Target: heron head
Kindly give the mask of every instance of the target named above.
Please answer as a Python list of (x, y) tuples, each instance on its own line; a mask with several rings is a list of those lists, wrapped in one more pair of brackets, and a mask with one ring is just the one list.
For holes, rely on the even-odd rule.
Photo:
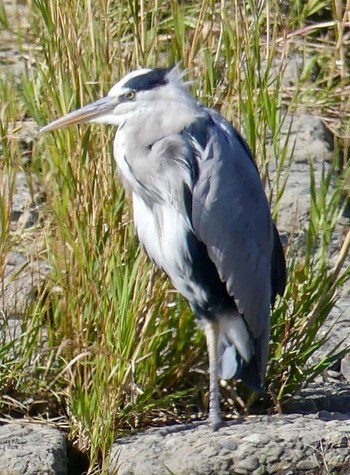
[(39, 131), (44, 132), (62, 128), (76, 124), (88, 122), (93, 122), (109, 124), (118, 126), (135, 113), (139, 113), (142, 110), (150, 113), (156, 111), (156, 105), (163, 101), (179, 101), (180, 97), (185, 98), (190, 101), (194, 101), (187, 91), (186, 86), (188, 83), (182, 81), (183, 74), (179, 70), (177, 66), (173, 68), (147, 68), (134, 71), (128, 74), (116, 84), (112, 87), (107, 96), (70, 113), (69, 113), (45, 126)]

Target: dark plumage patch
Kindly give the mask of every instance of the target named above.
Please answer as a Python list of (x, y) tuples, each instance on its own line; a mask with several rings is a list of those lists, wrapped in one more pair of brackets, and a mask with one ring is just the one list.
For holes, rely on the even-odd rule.
[(281, 297), (283, 294), (285, 289), (287, 276), (286, 266), (284, 253), (283, 249), (278, 232), (275, 225), (273, 223), (274, 242), (272, 254), (271, 273), (272, 299), (272, 306), (278, 293)]
[(245, 151), (247, 155), (253, 164), (256, 169), (258, 170), (257, 167), (256, 162), (250, 149), (246, 141), (241, 135), (235, 128), (232, 124), (230, 124), (232, 128), (233, 132), (233, 133)]
[(150, 90), (168, 83), (168, 81), (166, 77), (169, 72), (172, 68), (155, 68), (150, 71), (144, 74), (135, 77), (129, 80), (123, 87), (136, 91)]
[(192, 193), (188, 185), (184, 183), (183, 188), (183, 195), (184, 203), (187, 215), (190, 219), (192, 225)]
[(220, 278), (216, 266), (209, 257), (207, 249), (204, 243), (200, 242), (192, 232), (188, 232), (186, 236), (187, 247), (189, 252), (190, 264), (192, 271), (191, 279), (204, 291), (205, 297), (205, 301), (200, 302), (196, 301), (190, 302), (191, 307), (197, 319), (205, 318), (210, 320), (222, 312), (231, 313), (237, 310), (234, 300), (227, 292), (226, 284)]
[(199, 117), (183, 130), (182, 134), (185, 141), (190, 141), (192, 137), (196, 140), (203, 149), (205, 148), (208, 142), (211, 132), (211, 130), (215, 125), (213, 121), (209, 115), (204, 114)]
[(259, 394), (263, 393), (263, 385), (260, 374), (258, 361), (256, 355), (253, 355), (252, 359), (247, 363), (237, 354), (238, 360), (239, 369), (234, 378), (237, 379), (241, 379), (245, 385), (251, 389)]

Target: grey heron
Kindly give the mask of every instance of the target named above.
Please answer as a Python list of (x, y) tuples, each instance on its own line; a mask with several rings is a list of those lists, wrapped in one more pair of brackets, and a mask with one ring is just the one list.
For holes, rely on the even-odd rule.
[(176, 68), (146, 68), (129, 73), (110, 90), (107, 96), (60, 118), (40, 130), (49, 131), (84, 122), (95, 122), (118, 126), (114, 142), (114, 155), (125, 186), (131, 192), (136, 232), (148, 255), (169, 277), (173, 285), (187, 300), (199, 325), (205, 332), (209, 357), (209, 419), (215, 431), (221, 423), (218, 379), (238, 378), (255, 391), (262, 391), (267, 364), (270, 329), (270, 310), (277, 294), (283, 295), (286, 279), (285, 259), (278, 232), (273, 221), (256, 164), (248, 145), (234, 127), (217, 112), (198, 103), (188, 91), (188, 84), (182, 80), (183, 74)]

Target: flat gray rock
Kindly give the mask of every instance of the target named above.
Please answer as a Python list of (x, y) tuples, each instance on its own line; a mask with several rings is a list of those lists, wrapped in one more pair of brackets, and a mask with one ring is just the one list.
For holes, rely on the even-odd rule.
[(330, 413), (323, 411), (317, 415), (251, 416), (241, 421), (234, 422), (214, 433), (205, 425), (189, 425), (147, 430), (146, 434), (137, 435), (120, 440), (114, 445), (110, 465), (110, 473), (121, 475), (167, 475), (171, 474), (182, 475), (217, 475), (240, 474), (244, 475), (277, 474), (310, 474), (331, 473), (336, 470), (342, 470), (336, 473), (350, 473), (350, 414)]
[(306, 113), (297, 112), (292, 114), (287, 114), (281, 129), (281, 137), (282, 143), (289, 135), (288, 144), (289, 153), (292, 154), (294, 162), (304, 163), (307, 169), (309, 160), (316, 160), (320, 161), (329, 160), (333, 160), (333, 140), (330, 133), (326, 128), (321, 120), (317, 117)]
[[(315, 358), (319, 359), (324, 356), (339, 344), (339, 350), (342, 350), (350, 346), (350, 296), (345, 297), (340, 297), (322, 328), (319, 335), (327, 335), (327, 340), (315, 354)], [(349, 295), (350, 291), (350, 282), (344, 285), (344, 289)]]
[(18, 39), (17, 30), (19, 27), (22, 31), (23, 37), (26, 30), (30, 28), (28, 12), (28, 5), (24, 2), (14, 2), (11, 0), (2, 0), (1, 5), (4, 10), (8, 22), (11, 27), (10, 29), (0, 28), (0, 39), (1, 43), (0, 58), (0, 75), (4, 76), (8, 75), (17, 77), (21, 74), (26, 73), (25, 58), (18, 45), (19, 40)]
[(0, 192), (9, 197), (9, 205), (11, 209), (11, 229), (14, 231), (19, 231), (34, 225), (37, 219), (38, 215), (34, 202), (33, 203), (34, 196), (39, 196), (40, 188), (37, 178), (31, 177), (23, 171), (19, 171), (14, 175), (3, 172), (0, 178)]
[[(320, 119), (311, 115), (299, 113), (288, 114), (285, 118), (281, 131), (281, 144), (287, 143), (287, 157), (292, 156), (292, 163), (289, 170), (286, 162), (282, 176), (281, 186), (287, 173), (288, 178), (285, 189), (279, 203), (278, 212), (278, 228), (281, 233), (293, 234), (303, 229), (308, 222), (311, 198), (310, 191), (310, 162), (313, 166), (316, 188), (319, 188), (321, 181), (323, 168), (326, 172), (331, 168), (328, 162), (332, 161), (333, 147), (329, 133)], [(276, 165), (272, 159), (269, 165), (269, 171), (272, 182), (276, 187)], [(272, 139), (268, 137), (268, 143), (272, 144)]]
[(44, 425), (32, 424), (9, 423), (0, 427), (0, 475), (65, 475), (67, 471), (66, 442), (65, 436), (56, 429)]
[(337, 381), (335, 382), (311, 383), (301, 390), (300, 393), (292, 398), (283, 405), (284, 411), (289, 413), (314, 414), (318, 412), (321, 413), (339, 413), (350, 414), (350, 384), (346, 381)]
[(0, 310), (2, 316), (13, 316), (17, 317), (24, 314), (29, 304), (35, 302), (38, 294), (46, 279), (50, 269), (46, 260), (36, 260), (19, 252), (12, 251), (7, 254), (2, 277), (2, 287), (0, 290)]

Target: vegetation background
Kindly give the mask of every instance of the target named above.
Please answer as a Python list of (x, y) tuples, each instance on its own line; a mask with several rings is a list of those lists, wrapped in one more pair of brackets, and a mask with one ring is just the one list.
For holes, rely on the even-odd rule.
[[(34, 135), (29, 151), (19, 140), (21, 129), (31, 121), (40, 126), (105, 94), (118, 79), (131, 70), (141, 66), (166, 66), (180, 62), (192, 82), (191, 91), (202, 103), (216, 108), (242, 132), (256, 157), (277, 223), (279, 206), (293, 159), (293, 145), (280, 134), (287, 114), (300, 109), (322, 118), (334, 137), (334, 157), (330, 171), (325, 171), (317, 188), (310, 162), (310, 193), (311, 205), (309, 223), (286, 248), (289, 276), (285, 297), (277, 302), (272, 317), (272, 339), (266, 398), (259, 400), (240, 385), (223, 387), (223, 406), (229, 414), (235, 409), (280, 410), (284, 401), (349, 350), (336, 347), (319, 360), (311, 358), (327, 337), (318, 331), (336, 303), (340, 288), (349, 277), (350, 269), (346, 256), (350, 245), (349, 233), (332, 261), (332, 236), (350, 196), (349, 135), (350, 0), (230, 1), (88, 0), (28, 0), (27, 27), (19, 16), (10, 22), (6, 11), (10, 2), (0, 1), (0, 28), (14, 34), (27, 68), (19, 75), (9, 72), (0, 76), (0, 144), (2, 180), (0, 184), (0, 267), (3, 277), (7, 256), (14, 248), (49, 263), (50, 271), (33, 304), (29, 302), (20, 320), (20, 332), (10, 339), (9, 314), (1, 314), (0, 361), (0, 408), (3, 415), (37, 418), (66, 429), (71, 444), (88, 455), (90, 473), (106, 470), (110, 446), (120, 433), (153, 424), (165, 424), (203, 415), (207, 406), (207, 356), (202, 334), (197, 330), (187, 304), (172, 289), (165, 277), (150, 263), (136, 241), (130, 207), (117, 177), (112, 154), (113, 128), (95, 125), (76, 127), (46, 135)], [(11, 226), (14, 187), (18, 171), (24, 172), (31, 187), (38, 217), (33, 225), (25, 228)], [(302, 63), (299, 80), (288, 87), (283, 81), (283, 73), (290, 58), (297, 53)], [(34, 196), (34, 183), (40, 182), (41, 196)]]

